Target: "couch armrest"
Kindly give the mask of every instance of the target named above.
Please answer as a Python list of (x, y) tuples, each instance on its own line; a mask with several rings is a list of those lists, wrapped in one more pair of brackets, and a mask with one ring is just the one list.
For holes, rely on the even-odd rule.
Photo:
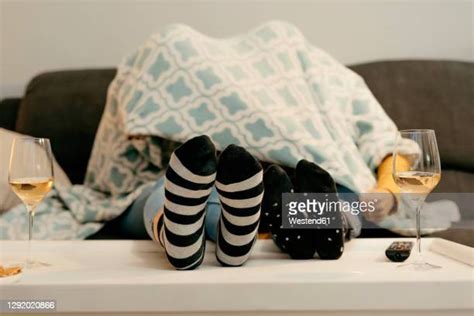
[(0, 101), (0, 128), (3, 128), (11, 130), (15, 130), (15, 126), (17, 117), (17, 115), (21, 100), (20, 98), (7, 98)]

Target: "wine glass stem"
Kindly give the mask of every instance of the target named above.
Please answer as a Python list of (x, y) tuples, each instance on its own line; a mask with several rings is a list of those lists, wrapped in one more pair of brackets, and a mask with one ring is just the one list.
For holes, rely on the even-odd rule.
[(421, 215), (421, 209), (422, 203), (421, 203), (417, 206), (416, 211), (416, 246), (418, 254), (417, 259), (419, 260), (416, 260), (422, 262), (421, 243), (421, 218), (420, 213)]
[(425, 197), (421, 198), (417, 197), (416, 199), (415, 197), (416, 207), (415, 205), (416, 217), (416, 256), (415, 261), (414, 259), (415, 264), (422, 264), (424, 261), (422, 253), (421, 244), (421, 210), (423, 206), (425, 198)]
[(31, 265), (33, 261), (32, 256), (31, 249), (31, 245), (33, 237), (33, 233), (34, 215), (34, 207), (29, 206), (27, 207), (28, 217), (28, 253), (27, 266)]
[(33, 228), (34, 216), (32, 211), (30, 211), (28, 212), (29, 216), (29, 228), (28, 233), (29, 231), (29, 241), (30, 243), (33, 237)]

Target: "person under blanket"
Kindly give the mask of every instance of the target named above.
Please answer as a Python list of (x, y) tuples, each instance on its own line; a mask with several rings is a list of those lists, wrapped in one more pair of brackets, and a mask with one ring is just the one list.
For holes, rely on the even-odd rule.
[[(264, 173), (260, 162), (241, 146), (229, 145), (216, 159), (216, 151), (213, 143), (206, 135), (191, 138), (173, 152), (166, 172), (153, 187), (142, 193), (126, 212), (119, 222), (120, 227), (132, 237), (141, 237), (146, 236), (160, 243), (165, 249), (169, 261), (176, 269), (183, 270), (193, 269), (199, 266), (204, 258), (205, 246), (203, 242), (206, 238), (216, 242), (216, 258), (223, 266), (240, 266), (248, 260), (253, 245), (259, 231), (261, 239), (268, 231), (278, 247), (295, 259), (310, 259), (316, 255), (322, 259), (337, 259), (343, 254), (345, 229), (343, 217), (351, 214), (339, 213), (338, 222), (329, 229), (281, 229), (281, 197), (284, 192), (321, 193), (351, 192), (342, 186), (338, 186), (327, 172), (313, 163), (303, 160), (298, 163), (294, 171), (295, 175), (293, 182), (283, 168), (275, 164), (270, 165)], [(392, 160), (390, 156), (381, 164), (378, 174), (378, 186), (371, 192), (392, 193), (380, 195), (375, 212), (367, 213), (367, 218), (375, 222), (379, 221), (395, 210), (395, 199), (393, 193), (399, 191), (391, 176)], [(409, 167), (407, 160), (401, 158), (397, 169), (405, 169)], [(351, 220), (350, 229), (361, 225), (355, 219)], [(208, 177), (203, 183), (196, 180), (200, 177)], [(241, 186), (236, 190), (236, 184)], [(249, 206), (248, 201), (253, 199)]]

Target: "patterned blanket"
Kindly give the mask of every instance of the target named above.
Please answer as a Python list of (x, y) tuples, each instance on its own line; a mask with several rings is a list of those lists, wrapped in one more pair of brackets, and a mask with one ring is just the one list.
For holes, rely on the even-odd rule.
[[(269, 22), (241, 36), (224, 39), (215, 39), (202, 34), (185, 25), (173, 25), (153, 35), (135, 52), (121, 63), (115, 78), (109, 87), (106, 106), (98, 131), (88, 168), (85, 184), (67, 189), (57, 188), (38, 209), (35, 221), (35, 238), (62, 239), (87, 237), (100, 229), (103, 223), (120, 215), (148, 185), (152, 185), (166, 165), (175, 142), (182, 142), (195, 135), (206, 134), (210, 136), (219, 150), (232, 143), (242, 145), (262, 160), (292, 166), (304, 158), (317, 163), (330, 172), (337, 182), (356, 192), (367, 190), (374, 186), (375, 180), (372, 170), (392, 151), (396, 128), (360, 77), (339, 63), (325, 52), (311, 45), (296, 27), (283, 22)], [(23, 207), (17, 207), (0, 218), (0, 239), (24, 238), (28, 230)]]

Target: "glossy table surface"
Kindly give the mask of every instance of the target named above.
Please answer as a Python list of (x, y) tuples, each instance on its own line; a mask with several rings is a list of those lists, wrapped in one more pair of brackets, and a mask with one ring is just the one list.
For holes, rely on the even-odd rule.
[[(270, 240), (258, 240), (251, 259), (245, 266), (236, 268), (223, 268), (216, 262), (213, 243), (207, 244), (205, 261), (199, 269), (192, 271), (175, 271), (168, 264), (162, 248), (151, 241), (38, 241), (33, 244), (34, 255), (37, 260), (48, 262), (52, 266), (27, 270), (19, 277), (1, 280), (0, 287), (1, 300), (11, 300), (52, 299), (56, 301), (57, 311), (74, 313), (91, 312), (127, 312), (132, 314), (142, 312), (181, 313), (201, 312), (206, 314), (211, 312), (258, 313), (322, 313), (332, 311), (336, 313), (359, 312), (363, 313), (402, 312), (425, 313), (444, 312), (467, 314), (474, 309), (474, 268), (427, 250), (433, 239), (426, 238), (422, 244), (428, 258), (444, 268), (430, 271), (413, 271), (400, 268), (385, 258), (384, 251), (394, 239), (356, 239), (347, 243), (343, 256), (335, 261), (308, 260), (302, 261), (291, 260), (284, 254), (280, 253)], [(0, 248), (3, 260), (11, 260), (24, 254), (25, 243), (17, 241), (1, 241)]]

